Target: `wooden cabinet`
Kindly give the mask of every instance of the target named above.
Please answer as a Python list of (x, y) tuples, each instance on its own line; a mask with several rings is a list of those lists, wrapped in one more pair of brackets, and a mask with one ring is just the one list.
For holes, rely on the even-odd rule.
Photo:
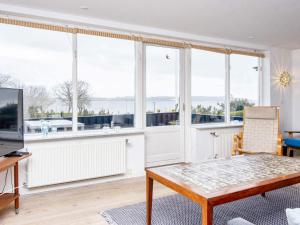
[(18, 169), (19, 161), (24, 159), (30, 156), (32, 154), (28, 154), (21, 157), (12, 157), (6, 158), (4, 157), (0, 157), (0, 172), (4, 171), (10, 168), (10, 167), (14, 167), (14, 191), (11, 193), (1, 193), (0, 196), (0, 210), (3, 208), (7, 207), (10, 203), (14, 201), (15, 203), (15, 211), (17, 215), (19, 211), (19, 196), (20, 198), (19, 189), (19, 176)]

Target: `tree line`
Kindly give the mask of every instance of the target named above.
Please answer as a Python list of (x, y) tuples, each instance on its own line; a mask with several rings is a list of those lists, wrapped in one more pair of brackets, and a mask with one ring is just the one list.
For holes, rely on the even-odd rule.
[[(28, 118), (39, 118), (53, 116), (71, 116), (73, 108), (73, 85), (72, 81), (66, 81), (60, 84), (53, 88), (51, 95), (48, 90), (45, 86), (39, 85), (25, 85), (20, 82), (9, 75), (4, 74), (0, 74), (0, 87), (14, 88), (18, 88), (23, 89), (24, 101), (25, 114)], [(89, 85), (87, 82), (79, 80), (77, 83), (77, 106), (79, 115), (83, 115), (88, 113), (86, 109), (90, 102)], [(67, 111), (55, 112), (52, 110), (49, 111), (48, 109), (58, 98), (63, 104), (66, 107)]]
[[(224, 116), (225, 110), (225, 104), (223, 103), (217, 103), (217, 105), (215, 106), (204, 106), (200, 104), (195, 107), (192, 107), (192, 113), (197, 114), (211, 115)], [(235, 98), (231, 97), (230, 106), (230, 115), (233, 116), (242, 116), (243, 114), (244, 107), (247, 106), (251, 107), (255, 105), (254, 103), (245, 98)]]
[[(66, 81), (57, 85), (52, 91), (52, 95), (50, 94), (48, 89), (44, 86), (38, 85), (26, 85), (22, 84), (9, 75), (3, 74), (0, 73), (0, 87), (21, 88), (24, 90), (24, 101), (25, 115), (30, 118), (40, 118), (52, 116), (65, 117), (72, 116), (73, 104), (73, 81)], [(78, 114), (82, 116), (94, 115), (94, 112), (89, 112), (87, 109), (90, 103), (89, 83), (79, 80), (77, 83), (77, 104)], [(225, 103), (217, 103), (217, 106), (204, 106), (200, 104), (192, 108), (192, 113), (196, 114), (224, 116), (225, 108)], [(254, 106), (254, 104), (245, 98), (235, 98), (231, 97), (230, 108), (231, 116), (242, 116), (244, 107), (247, 106)], [(66, 108), (66, 111), (56, 112), (48, 109), (58, 98)], [(110, 111), (101, 110), (98, 115), (106, 115), (110, 114)], [(173, 112), (178, 111), (178, 103), (172, 111)], [(160, 112), (159, 109), (154, 111)]]

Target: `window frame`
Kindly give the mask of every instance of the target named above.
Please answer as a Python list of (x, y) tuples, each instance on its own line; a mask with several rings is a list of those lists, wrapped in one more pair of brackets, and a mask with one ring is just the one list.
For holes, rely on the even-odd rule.
[[(225, 66), (225, 99), (224, 122), (216, 123), (204, 123), (192, 124), (191, 119), (191, 117), (192, 113), (189, 113), (188, 118), (190, 121), (191, 127), (201, 128), (202, 127), (212, 127), (210, 128), (216, 127), (225, 126), (223, 127), (234, 125), (242, 125), (243, 123), (244, 122), (237, 123), (239, 122), (231, 122), (230, 117), (230, 98), (231, 90), (230, 86), (231, 76), (231, 66), (230, 62), (231, 58), (231, 54), (227, 54), (223, 53), (224, 54)], [(258, 88), (257, 86), (258, 97), (257, 102), (258, 102), (257, 106), (261, 106), (263, 103), (263, 72), (263, 58), (257, 57), (258, 63)], [(190, 54), (188, 59), (189, 61), (189, 75), (190, 83), (192, 80), (192, 73), (191, 75), (192, 67), (192, 54)], [(191, 104), (191, 100), (192, 94), (190, 89), (189, 99), (188, 100)]]
[[(23, 64), (19, 62), (24, 59), (32, 61), (31, 63), (27, 63), (26, 62), (26, 67), (20, 69), (33, 71), (34, 76), (41, 75), (36, 81), (31, 77), (29, 78), (25, 75), (14, 70), (7, 72), (3, 70), (3, 75), (8, 75), (12, 80), (1, 87), (17, 89), (22, 89), (24, 93), (23, 99), (24, 123), (24, 132), (25, 136), (42, 134), (42, 130), (41, 128), (43, 120), (48, 121), (56, 120), (56, 115), (63, 113), (58, 117), (72, 123), (58, 125), (54, 124), (51, 128), (48, 126), (49, 133), (73, 133), (73, 109), (68, 110), (60, 108), (63, 104), (65, 106), (60, 99), (60, 104), (55, 106), (56, 109), (50, 108), (53, 104), (52, 100), (55, 99), (59, 100), (55, 93), (54, 89), (59, 88), (62, 77), (60, 74), (58, 79), (54, 80), (55, 83), (48, 84), (47, 81), (49, 80), (53, 81), (52, 74), (43, 74), (44, 68), (39, 68), (43, 63), (52, 68), (55, 66), (67, 68), (67, 73), (59, 73), (65, 75), (63, 79), (73, 82), (73, 69), (74, 55), (73, 48), (74, 42), (72, 33), (48, 29), (39, 29), (29, 26), (20, 26), (13, 24), (0, 23), (2, 31), (6, 29), (8, 30), (7, 34), (13, 34), (18, 37), (7, 44), (17, 51), (39, 51), (35, 56), (39, 54), (49, 56), (48, 60), (40, 59), (40, 61), (35, 58), (15, 58), (16, 52), (13, 56), (14, 64)], [(28, 111), (30, 107), (36, 105), (29, 104), (25, 104), (28, 100), (27, 91), (33, 89), (41, 87), (46, 93), (47, 97), (50, 101), (49, 105), (38, 112), (39, 116), (31, 115)], [(61, 53), (66, 54), (64, 57), (68, 61), (58, 61), (53, 55)], [(63, 45), (63, 48), (50, 48), (57, 41), (61, 41)], [(41, 125), (30, 125), (29, 121), (36, 121), (41, 122)], [(38, 42), (38, 45), (32, 45), (32, 41)], [(30, 99), (35, 99), (29, 93)], [(64, 71), (65, 70), (59, 67), (60, 71)], [(5, 44), (6, 42), (5, 38), (3, 43)], [(8, 37), (4, 33), (4, 37)], [(19, 38), (25, 36), (27, 38)], [(5, 53), (2, 57), (6, 57)], [(27, 66), (31, 64), (32, 63), (31, 67)]]
[[(134, 117), (133, 125), (134, 126), (130, 127), (121, 128), (121, 130), (129, 130), (142, 129), (140, 121), (140, 118), (137, 116), (140, 115), (140, 111), (137, 100), (141, 100), (138, 98), (140, 91), (138, 87), (139, 82), (140, 66), (140, 51), (138, 41), (132, 41), (133, 45), (134, 57), (134, 72), (133, 76), (134, 84), (133, 88), (134, 92), (133, 98), (134, 100), (133, 108), (134, 108), (133, 118)], [(78, 102), (77, 95), (78, 73), (78, 33), (74, 33), (73, 36), (73, 54), (75, 65), (73, 65), (73, 85), (76, 85), (76, 88), (73, 88), (73, 108), (75, 108), (76, 109), (73, 116), (77, 117), (75, 118), (77, 119), (72, 118), (74, 128), (75, 127), (76, 127), (74, 131), (77, 132), (78, 130), (78, 113), (77, 100)], [(91, 132), (108, 133), (102, 129), (86, 129), (88, 130), (79, 131), (80, 133), (87, 132)], [(122, 39), (108, 37), (104, 37), (107, 38), (120, 40), (124, 40)], [(87, 36), (91, 36), (96, 37), (98, 36), (94, 35), (87, 34)], [(113, 132), (119, 133), (123, 133), (118, 130)], [(139, 119), (137, 121), (136, 118), (138, 118)], [(115, 129), (110, 129), (113, 130)]]
[[(230, 104), (231, 98), (230, 100), (231, 92), (230, 84), (231, 78), (231, 63), (230, 65), (231, 59), (231, 55), (227, 55), (228, 59), (228, 64), (226, 68), (226, 73), (228, 74), (226, 78), (226, 85), (228, 85), (228, 90), (226, 90), (226, 100), (229, 101), (225, 103), (226, 107), (228, 107), (226, 113), (227, 113), (226, 116), (225, 124), (238, 124), (242, 125), (243, 123), (244, 122), (237, 123), (239, 122), (231, 122), (230, 113)], [(257, 76), (258, 81), (257, 92), (258, 93), (257, 98), (257, 106), (261, 106), (263, 102), (262, 97), (263, 84), (262, 80), (263, 76), (263, 59), (259, 57), (257, 57), (258, 73), (258, 78)], [(248, 56), (251, 57), (253, 56)]]
[[(224, 124), (224, 125), (228, 124), (227, 116), (231, 114), (226, 112), (229, 110), (230, 112), (230, 102), (227, 101), (228, 96), (230, 96), (230, 71), (229, 56), (230, 55), (219, 52), (209, 51), (200, 49), (200, 52), (201, 51), (219, 54), (223, 55), (224, 63), (224, 122), (201, 123), (192, 123), (192, 109), (189, 116), (190, 123), (192, 127), (207, 127), (207, 126), (211, 127), (218, 126)], [(192, 108), (192, 86), (191, 82), (193, 81), (192, 72), (192, 68), (193, 62), (192, 64), (192, 59), (193, 53), (192, 55), (192, 50), (199, 50), (199, 49), (190, 48), (189, 61), (189, 79), (190, 84), (189, 88), (190, 88), (189, 94), (190, 100), (189, 98), (190, 104), (188, 107)]]
[[(185, 123), (185, 86), (186, 80), (184, 56), (184, 51), (187, 49), (177, 47), (160, 45), (159, 44), (143, 43), (142, 44), (142, 72), (143, 101), (143, 105), (142, 103), (143, 109), (143, 129), (154, 132), (157, 131), (174, 131), (174, 129), (180, 129), (185, 126), (184, 121)], [(178, 69), (179, 77), (178, 75), (179, 83), (178, 87), (179, 95), (178, 103), (179, 107), (179, 118), (180, 124), (174, 125), (152, 126), (147, 126), (147, 96), (146, 92), (147, 88), (147, 82), (146, 84), (147, 75), (146, 54), (147, 50), (146, 50), (148, 46), (167, 48), (176, 49), (178, 50), (178, 54), (179, 60), (178, 59), (179, 67), (179, 71)]]
[[(167, 46), (155, 44), (145, 43), (139, 40), (132, 40), (134, 44), (135, 59), (134, 82), (134, 109), (135, 107), (134, 116), (134, 123), (133, 127), (127, 128), (122, 128), (122, 130), (160, 129), (163, 128), (168, 129), (179, 128), (181, 124), (187, 127), (199, 127), (204, 126), (217, 127), (221, 125), (227, 126), (231, 124), (230, 117), (230, 54), (224, 54), (225, 62), (225, 115), (225, 122), (209, 124), (205, 123), (201, 124), (191, 124), (191, 110), (186, 108), (191, 106), (191, 75), (192, 60), (191, 47), (186, 47), (184, 48)], [(180, 111), (180, 125), (149, 127), (146, 126), (146, 53), (146, 46), (168, 47), (169, 48), (179, 49), (179, 77), (180, 81), (179, 90), (182, 93), (179, 99)], [(78, 70), (78, 47), (77, 45), (78, 37), (77, 33), (72, 33), (72, 56), (73, 60), (72, 65), (73, 102), (72, 119), (72, 131), (64, 132), (59, 132), (61, 134), (78, 132), (78, 119), (77, 96)], [(263, 72), (264, 59), (257, 56), (252, 57), (257, 57), (259, 70), (258, 81), (258, 105), (262, 105), (264, 101), (263, 96), (264, 87), (263, 84), (263, 78), (264, 70)], [(101, 129), (93, 130), (93, 131), (101, 134), (102, 133), (107, 133)], [(90, 130), (79, 131), (81, 133), (90, 132)], [(36, 134), (25, 134), (29, 136)], [(16, 25), (7, 25), (11, 27)], [(202, 50), (206, 52), (210, 50)]]

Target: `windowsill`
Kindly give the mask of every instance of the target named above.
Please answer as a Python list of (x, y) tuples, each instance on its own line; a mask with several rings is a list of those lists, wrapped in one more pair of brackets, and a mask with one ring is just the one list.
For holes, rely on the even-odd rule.
[(242, 127), (243, 123), (241, 122), (234, 122), (230, 123), (221, 123), (205, 124), (194, 124), (190, 127), (197, 129), (202, 130), (200, 129), (204, 129), (221, 128), (227, 128)]
[(112, 130), (104, 130), (106, 131), (100, 130), (83, 131), (71, 132), (66, 132), (50, 133), (46, 136), (42, 134), (26, 134), (25, 137), (25, 142), (32, 142), (39, 141), (54, 140), (73, 139), (78, 138), (99, 137), (109, 137), (116, 136), (142, 134), (144, 133), (144, 130), (140, 129), (126, 128), (122, 129), (118, 131)]

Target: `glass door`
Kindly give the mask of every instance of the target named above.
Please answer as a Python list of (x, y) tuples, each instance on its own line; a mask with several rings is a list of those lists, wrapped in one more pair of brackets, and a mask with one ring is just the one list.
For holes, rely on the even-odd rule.
[(153, 46), (147, 46), (146, 49), (146, 127), (170, 126), (179, 125), (180, 121), (179, 98), (180, 100), (179, 91), (179, 49), (170, 48)]
[(147, 45), (145, 47), (145, 65), (146, 69), (145, 74), (145, 113), (146, 141), (147, 163), (151, 165), (157, 165), (163, 162), (163, 164), (172, 163), (183, 161), (183, 142), (182, 138), (184, 117), (182, 107), (183, 103), (180, 99), (184, 99), (182, 95), (183, 86), (181, 70), (181, 50), (176, 48)]

